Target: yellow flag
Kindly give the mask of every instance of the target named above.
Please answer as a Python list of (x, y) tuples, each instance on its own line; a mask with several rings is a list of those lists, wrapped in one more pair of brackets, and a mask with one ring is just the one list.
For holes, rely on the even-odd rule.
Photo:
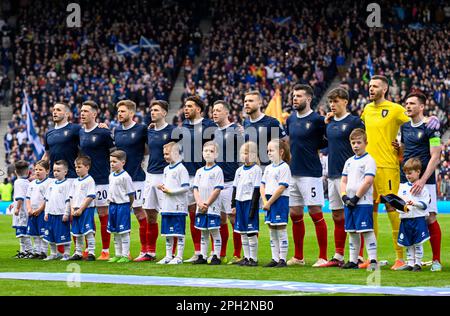
[(285, 118), (282, 111), (282, 100), (280, 91), (277, 89), (274, 95), (270, 101), (265, 111), (265, 115), (271, 116), (277, 119), (283, 124), (285, 124)]

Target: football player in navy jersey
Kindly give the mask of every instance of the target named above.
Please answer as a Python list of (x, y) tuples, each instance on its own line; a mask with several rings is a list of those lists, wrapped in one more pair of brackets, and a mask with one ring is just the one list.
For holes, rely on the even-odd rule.
[[(337, 88), (330, 91), (327, 96), (331, 110), (327, 115), (325, 120), (326, 125), (326, 134), (328, 141), (328, 191), (329, 207), (332, 212), (332, 216), (334, 223), (335, 256), (321, 267), (341, 267), (344, 263), (344, 252), (346, 239), (346, 235), (344, 224), (344, 206), (341, 197), (340, 186), (342, 171), (347, 160), (354, 155), (349, 141), (349, 137), (352, 131), (357, 128), (364, 129), (364, 125), (361, 119), (357, 116), (352, 115), (347, 111), (347, 107), (349, 100), (349, 95), (346, 89), (341, 88)], [(363, 244), (360, 251), (360, 257), (364, 248)]]
[(290, 188), (290, 214), (293, 224), (293, 236), (295, 247), (295, 255), (286, 263), (289, 265), (304, 265), (303, 248), (305, 229), (303, 218), (303, 207), (308, 206), (309, 213), (314, 223), (320, 251), (318, 260), (313, 265), (313, 267), (319, 267), (327, 262), (327, 226), (322, 211), (322, 207), (324, 204), (324, 196), (322, 178), (322, 168), (318, 152), (322, 148), (327, 147), (326, 136), (326, 129), (324, 118), (317, 113), (312, 111), (311, 107), (311, 103), (313, 96), (313, 89), (307, 85), (296, 84), (293, 88), (292, 97), (294, 111), (287, 120), (287, 132), (290, 142), (290, 147), (292, 158), (290, 166), (292, 175), (292, 182)]
[(56, 103), (53, 108), (52, 115), (53, 116), (54, 128), (46, 132), (45, 137), (45, 153), (42, 159), (45, 160), (49, 160), (50, 164), (50, 177), (53, 178), (53, 166), (55, 161), (64, 160), (68, 163), (68, 168), (67, 179), (73, 179), (77, 178), (74, 165), (74, 162), (78, 155), (79, 151), (79, 135), (80, 125), (75, 124), (68, 122), (69, 115), (71, 111), (70, 107), (63, 103)]
[(267, 144), (273, 139), (287, 140), (287, 139), (285, 130), (281, 124), (276, 118), (266, 115), (260, 111), (263, 104), (263, 98), (260, 92), (255, 90), (245, 92), (244, 105), (244, 110), (248, 117), (244, 122), (245, 141), (253, 141), (258, 145), (259, 151), (258, 155), (260, 159), (262, 169), (270, 163), (267, 153)]
[[(177, 136), (183, 139), (181, 142), (183, 150), (183, 163), (188, 171), (190, 179), (190, 184), (192, 185), (197, 170), (205, 165), (202, 155), (203, 149), (203, 145), (208, 141), (213, 139), (215, 130), (218, 126), (211, 120), (202, 116), (205, 107), (204, 103), (199, 96), (188, 96), (185, 101), (183, 110), (185, 118), (181, 127), (182, 134)], [(190, 228), (195, 250), (195, 254), (184, 262), (193, 262), (197, 260), (200, 253), (201, 232), (194, 227), (196, 206), (193, 194), (193, 187), (191, 186), (188, 195), (188, 199), (190, 223)]]
[(80, 145), (80, 149), (82, 153), (90, 158), (92, 164), (89, 173), (95, 181), (96, 191), (95, 203), (101, 226), (102, 247), (102, 251), (98, 260), (109, 260), (110, 234), (107, 230), (108, 218), (108, 203), (107, 199), (108, 195), (110, 167), (110, 154), (115, 147), (111, 132), (109, 129), (100, 128), (98, 123), (96, 123), (96, 119), (99, 107), (94, 101), (87, 101), (82, 104), (80, 112), (80, 121), (83, 127), (79, 130)]
[(148, 151), (147, 144), (147, 126), (133, 121), (134, 115), (136, 111), (136, 103), (130, 100), (122, 100), (117, 103), (117, 112), (118, 120), (121, 125), (116, 128), (114, 134), (114, 138), (115, 144), (118, 150), (125, 151), (127, 159), (124, 168), (132, 178), (135, 191), (135, 197), (132, 206), (135, 215), (139, 223), (139, 231), (141, 247), (140, 253), (136, 260), (144, 256), (148, 252), (147, 231), (147, 223), (146, 212), (142, 209), (146, 175), (142, 167), (144, 156)]
[(147, 177), (144, 190), (144, 202), (143, 207), (147, 216), (147, 231), (146, 235), (148, 246), (147, 253), (142, 257), (134, 261), (151, 261), (156, 259), (156, 244), (158, 236), (158, 227), (157, 216), (161, 209), (164, 196), (163, 192), (157, 188), (163, 181), (163, 175), (164, 169), (168, 164), (164, 158), (163, 147), (172, 141), (172, 132), (175, 127), (167, 123), (166, 118), (169, 106), (167, 102), (163, 100), (155, 100), (150, 104), (151, 123), (147, 131), (147, 145), (149, 149), (149, 153), (147, 171)]
[(213, 103), (213, 119), (218, 127), (215, 133), (214, 138), (215, 142), (219, 145), (219, 154), (217, 163), (224, 173), (224, 187), (219, 198), (221, 199), (221, 221), (220, 232), (222, 241), (222, 245), (220, 257), (222, 262), (227, 262), (226, 253), (229, 234), (227, 220), (228, 216), (233, 227), (233, 236), (234, 250), (233, 257), (230, 263), (234, 263), (239, 261), (242, 246), (240, 234), (234, 232), (235, 214), (232, 212), (231, 203), (233, 187), (233, 183), (236, 171), (239, 167), (239, 149), (244, 142), (244, 139), (237, 124), (230, 122), (229, 117), (231, 111), (231, 107), (229, 103), (223, 100), (219, 100)]
[[(436, 217), (438, 212), (437, 207), (437, 200), (435, 171), (440, 162), (440, 152), (441, 148), (440, 139), (440, 132), (437, 130), (432, 130), (426, 127), (424, 120), (425, 118), (423, 112), (426, 101), (426, 97), (421, 93), (412, 93), (407, 96), (405, 104), (406, 109), (406, 113), (412, 120), (404, 124), (400, 127), (401, 135), (401, 150), (403, 153), (403, 162), (400, 169), (401, 179), (401, 183), (408, 182), (403, 171), (403, 163), (414, 157), (421, 159), (422, 169), (419, 180), (415, 181), (411, 189), (412, 195), (418, 195), (425, 186), (431, 196), (431, 201), (427, 209), (429, 213), (427, 220), (431, 246), (433, 255), (431, 271), (441, 271), (442, 267), (440, 261), (441, 239), (441, 229)], [(398, 148), (398, 143), (393, 145)]]

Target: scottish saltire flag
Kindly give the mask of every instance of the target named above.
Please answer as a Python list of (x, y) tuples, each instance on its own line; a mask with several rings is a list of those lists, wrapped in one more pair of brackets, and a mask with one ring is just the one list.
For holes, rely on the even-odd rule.
[(27, 114), (26, 123), (27, 137), (29, 142), (33, 149), (34, 153), (39, 161), (45, 152), (45, 149), (40, 140), (39, 136), (36, 132), (35, 128), (34, 127), (34, 121), (30, 106), (28, 101), (28, 97), (26, 93), (24, 91), (24, 101), (22, 107), (22, 114)]
[(138, 45), (129, 45), (122, 43), (118, 42), (115, 47), (115, 51), (117, 54), (134, 56), (138, 55), (140, 52), (140, 46)]
[(289, 39), (288, 43), (290, 47), (298, 48), (302, 50), (305, 48), (307, 44), (301, 41), (297, 36), (293, 35), (292, 34), (290, 41)]
[(291, 16), (287, 17), (280, 17), (271, 19), (272, 22), (279, 25), (284, 25), (290, 22), (292, 18), (291, 17)]
[(374, 69), (371, 58), (370, 53), (368, 54), (367, 63), (367, 67), (369, 71), (370, 76), (371, 78), (374, 74)]
[(160, 49), (160, 45), (158, 44), (154, 41), (143, 36), (141, 36), (139, 44), (142, 50), (143, 49), (149, 48), (154, 50), (156, 49)]

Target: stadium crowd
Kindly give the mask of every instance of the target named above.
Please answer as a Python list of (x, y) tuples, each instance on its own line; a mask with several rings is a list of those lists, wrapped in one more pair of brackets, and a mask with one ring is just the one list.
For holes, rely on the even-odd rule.
[[(94, 99), (100, 106), (99, 120), (116, 127), (114, 104), (124, 98), (134, 99), (138, 105), (137, 120), (148, 123), (150, 119), (148, 104), (154, 99), (168, 100), (177, 73), (181, 68), (185, 76), (185, 92), (180, 103), (187, 97), (196, 94), (205, 100), (207, 116), (212, 117), (212, 104), (220, 98), (231, 103), (233, 121), (241, 123), (243, 119), (242, 105), (244, 92), (250, 88), (260, 90), (267, 104), (277, 88), (281, 89), (284, 111), (290, 112), (289, 91), (292, 83), (310, 84), (314, 89), (313, 105), (322, 115), (328, 111), (327, 105), (319, 103), (326, 90), (336, 75), (340, 76), (341, 86), (349, 90), (351, 102), (350, 109), (355, 114), (361, 114), (364, 105), (368, 103), (368, 79), (367, 55), (371, 55), (375, 73), (385, 75), (391, 80), (389, 98), (400, 104), (409, 92), (419, 89), (428, 95), (425, 115), (437, 115), (446, 130), (449, 125), (450, 72), (449, 59), (450, 49), (448, 24), (450, 11), (443, 1), (432, 1), (427, 4), (413, 4), (400, 0), (392, 6), (392, 10), (383, 10), (383, 28), (372, 29), (365, 26), (365, 3), (355, 3), (351, 1), (285, 3), (282, 7), (272, 1), (264, 0), (254, 3), (234, 1), (217, 1), (210, 6), (212, 24), (209, 36), (202, 41), (196, 5), (173, 4), (158, 10), (150, 10), (141, 2), (131, 6), (117, 1), (107, 2), (117, 10), (107, 11), (105, 0), (91, 4), (82, 19), (82, 28), (69, 29), (58, 27), (66, 16), (64, 3), (55, 6), (45, 1), (39, 1), (32, 8), (22, 8), (19, 15), (21, 28), (12, 31), (11, 49), (2, 49), (0, 72), (2, 87), (8, 85), (8, 78), (4, 75), (11, 65), (17, 74), (13, 84), (13, 115), (4, 138), (8, 175), (12, 174), (13, 163), (20, 159), (36, 162), (35, 155), (27, 139), (24, 116), (21, 111), (24, 100), (22, 91), (27, 91), (38, 133), (42, 137), (51, 125), (51, 106), (57, 101), (67, 102), (71, 106), (74, 121), (78, 121), (80, 103), (88, 99)], [(135, 57), (118, 56), (114, 51), (116, 42), (137, 43), (142, 34), (160, 44), (160, 50), (148, 50)], [(444, 198), (448, 192), (445, 177), (449, 162), (448, 145), (444, 148), (439, 180), (439, 194)], [(181, 124), (181, 110), (173, 122)], [(200, 62), (194, 67), (194, 59), (200, 54)], [(382, 8), (387, 5), (388, 1), (380, 1)], [(432, 34), (431, 39), (425, 39), (426, 34)]]
[[(138, 115), (149, 122), (149, 111), (145, 109), (152, 99), (167, 100), (184, 56), (192, 48), (197, 49), (201, 39), (197, 26), (198, 22), (194, 14), (195, 4), (187, 5), (176, 4), (156, 10), (141, 2), (132, 5), (119, 1), (102, 1), (88, 4), (90, 9), (82, 16), (82, 27), (70, 29), (61, 26), (66, 17), (65, 5), (62, 1), (56, 6), (48, 1), (40, 1), (31, 7), (21, 9), (19, 16), (22, 28), (16, 30), (13, 47), (14, 51), (14, 68), (16, 75), (13, 86), (13, 116), (9, 124), (9, 130), (5, 137), (5, 144), (8, 166), (19, 159), (35, 161), (36, 157), (28, 144), (24, 130), (25, 122), (21, 110), (24, 100), (23, 90), (27, 92), (39, 135), (41, 139), (51, 124), (51, 107), (57, 101), (67, 102), (71, 107), (74, 121), (78, 121), (80, 103), (89, 99), (96, 101), (101, 108), (99, 120), (113, 124), (114, 106), (120, 99), (129, 98), (134, 99), (139, 107)], [(137, 44), (142, 35), (160, 45), (160, 49), (142, 50), (141, 54), (134, 56), (116, 54), (114, 50), (116, 43)], [(111, 5), (116, 10), (107, 10)]]

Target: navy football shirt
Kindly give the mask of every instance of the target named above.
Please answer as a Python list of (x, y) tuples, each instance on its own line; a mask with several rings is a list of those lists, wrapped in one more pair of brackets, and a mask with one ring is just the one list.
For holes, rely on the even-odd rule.
[(110, 129), (100, 128), (98, 126), (88, 132), (84, 128), (80, 129), (80, 147), (81, 153), (90, 157), (91, 159), (91, 166), (89, 173), (94, 180), (96, 185), (108, 184), (110, 171), (110, 149), (114, 147), (114, 143)]
[(79, 137), (80, 125), (69, 123), (63, 127), (51, 129), (45, 134), (45, 150), (49, 152), (50, 162), (50, 177), (53, 177), (53, 165), (55, 161), (64, 160), (68, 163), (68, 171), (67, 178), (77, 178), (74, 165), (75, 159), (77, 158), (79, 150)]
[(359, 117), (349, 114), (338, 120), (334, 116), (326, 127), (326, 134), (328, 142), (328, 177), (331, 179), (340, 178), (345, 164), (346, 160), (354, 155), (350, 142), (349, 137), (352, 131), (357, 128), (364, 128), (364, 125), (362, 121)]
[[(401, 143), (404, 144), (404, 148), (403, 161), (401, 165), (401, 182), (403, 183), (408, 182), (403, 171), (403, 164), (409, 159), (415, 157), (419, 158), (422, 164), (421, 177), (426, 169), (431, 158), (430, 151), (430, 139), (435, 138), (440, 138), (440, 132), (436, 130), (427, 129), (424, 123), (422, 122), (418, 125), (413, 125), (412, 122), (407, 122), (401, 126)], [(426, 183), (429, 184), (436, 184), (436, 180), (434, 175), (429, 177)]]
[(286, 136), (286, 132), (281, 124), (276, 118), (263, 114), (260, 118), (253, 121), (249, 117), (244, 121), (245, 141), (252, 141), (256, 143), (259, 150), (258, 155), (262, 165), (266, 165), (271, 164), (267, 154), (267, 146), (270, 141), (277, 138), (280, 139), (284, 138)]
[(165, 126), (159, 129), (154, 128), (148, 129), (147, 134), (147, 142), (149, 150), (149, 154), (147, 172), (153, 174), (163, 174), (164, 168), (169, 164), (164, 160), (163, 150), (163, 146), (168, 143), (172, 141), (172, 132), (175, 127), (167, 123)]
[(147, 142), (147, 126), (135, 123), (131, 128), (124, 129), (122, 125), (118, 126), (115, 130), (114, 139), (117, 149), (125, 151), (127, 155), (127, 160), (124, 168), (130, 175), (133, 181), (145, 181), (146, 177), (144, 170), (142, 168), (141, 164), (143, 160), (145, 151), (145, 146)]
[(205, 165), (202, 154), (204, 144), (208, 141), (213, 140), (215, 129), (217, 129), (217, 125), (211, 120), (203, 117), (200, 121), (194, 124), (189, 120), (184, 120), (182, 126), (180, 139), (182, 139), (183, 155), (184, 159), (183, 163), (187, 170), (190, 176), (195, 176), (197, 169), (198, 169)]
[(233, 181), (235, 176), (236, 171), (239, 167), (239, 151), (240, 147), (244, 142), (244, 138), (240, 131), (235, 123), (231, 123), (231, 124), (223, 128), (217, 128), (214, 138), (215, 142), (219, 145), (219, 156), (216, 162), (223, 171), (224, 175), (224, 181), (229, 182)]
[(325, 135), (326, 133), (326, 127), (324, 122), (324, 118), (317, 113), (312, 111), (304, 115), (299, 117), (297, 112), (292, 113), (287, 120), (287, 131), (290, 141), (290, 148), (292, 157), (290, 166), (292, 175), (294, 176), (311, 177), (322, 177), (322, 167), (319, 156), (318, 151), (327, 146)]

